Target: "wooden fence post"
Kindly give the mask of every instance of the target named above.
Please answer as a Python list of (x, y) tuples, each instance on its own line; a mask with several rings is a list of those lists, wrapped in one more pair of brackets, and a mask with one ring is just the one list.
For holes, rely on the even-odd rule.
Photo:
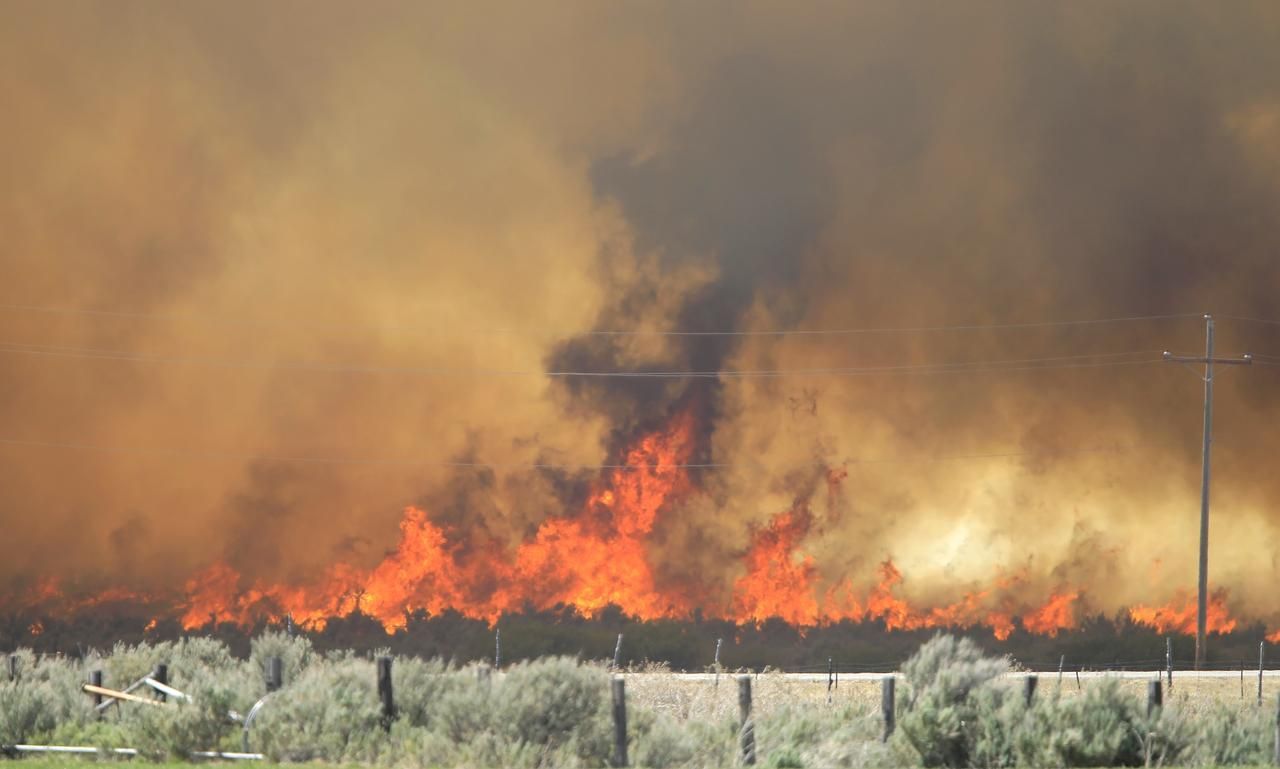
[(19, 678), (20, 660), (17, 654), (11, 654), (8, 659), (8, 672), (10, 681), (15, 681)]
[(623, 639), (623, 633), (618, 633), (613, 658), (613, 670), (618, 670), (620, 665), (620, 659), (621, 647)]
[[(169, 681), (169, 673), (167, 664), (161, 663), (155, 667), (153, 674), (153, 679), (157, 682), (164, 685), (168, 685)], [(159, 701), (163, 702), (167, 701), (167, 695), (163, 692), (157, 691), (156, 694)]]
[(756, 761), (756, 752), (754, 734), (754, 724), (752, 716), (751, 676), (742, 674), (738, 679), (741, 726), (740, 736), (742, 760), (745, 765), (754, 765)]
[(395, 710), (392, 680), (392, 657), (378, 657), (377, 662), (377, 692), (381, 702), (382, 716), (382, 722), (384, 729), (389, 730), (395, 715)]
[(1025, 706), (1029, 708), (1032, 705), (1038, 682), (1038, 676), (1034, 675), (1028, 675), (1024, 680), (1024, 698)]
[(714, 673), (715, 673), (714, 684), (717, 689), (720, 675), (720, 654), (722, 642), (722, 638), (718, 638), (716, 644), (713, 661)]
[(1157, 679), (1148, 682), (1147, 705), (1147, 714), (1150, 718), (1155, 711), (1162, 707), (1162, 685), (1161, 681)]
[(882, 679), (882, 688), (881, 709), (884, 729), (882, 738), (882, 742), (887, 742), (893, 734), (896, 722), (895, 709), (895, 678), (892, 674)]
[(1264, 653), (1265, 640), (1259, 643), (1259, 660), (1258, 677), (1257, 700), (1258, 705), (1262, 706), (1263, 690)]
[(627, 740), (627, 721), (626, 712), (625, 681), (621, 676), (612, 678), (612, 695), (614, 730), (613, 767), (628, 767)]
[(266, 688), (268, 692), (274, 692), (279, 690), (283, 684), (283, 673), (282, 658), (274, 656), (267, 659), (267, 665)]
[[(96, 687), (103, 687), (103, 674), (101, 670), (95, 670), (90, 672), (90, 684)], [(93, 699), (95, 710), (102, 704), (102, 695), (94, 692)], [(100, 719), (102, 715), (101, 711), (96, 712)]]
[(501, 639), (500, 628), (495, 628), (495, 646), (494, 669), (500, 669), (501, 661)]
[(828, 704), (831, 704), (833, 699), (834, 673), (833, 660), (829, 656), (828, 661), (827, 699)]
[(1057, 683), (1057, 690), (1061, 692), (1062, 677), (1065, 664), (1065, 654), (1060, 656), (1060, 661), (1058, 670)]

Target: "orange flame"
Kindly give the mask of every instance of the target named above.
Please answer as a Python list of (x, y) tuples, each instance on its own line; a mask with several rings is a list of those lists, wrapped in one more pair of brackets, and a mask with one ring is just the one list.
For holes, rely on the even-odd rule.
[[(1135, 623), (1151, 627), (1160, 633), (1195, 634), (1197, 625), (1197, 599), (1180, 592), (1171, 602), (1163, 606), (1148, 607), (1140, 605), (1129, 609), (1129, 617)], [(1206, 603), (1206, 628), (1208, 633), (1223, 634), (1232, 632), (1238, 624), (1230, 615), (1226, 605), (1227, 591), (1219, 589), (1210, 594)], [(1272, 635), (1280, 636), (1280, 631)]]
[(434, 615), (451, 608), (469, 617), (494, 621), (503, 613), (529, 605), (542, 609), (567, 604), (588, 617), (612, 603), (643, 620), (691, 612), (691, 604), (656, 589), (645, 543), (667, 501), (690, 490), (687, 472), (683, 467), (693, 450), (694, 423), (691, 411), (678, 414), (666, 431), (646, 435), (626, 454), (624, 466), (613, 470), (604, 487), (594, 490), (577, 516), (549, 519), (509, 557), (500, 552), (470, 552), (465, 558), (422, 509), (407, 507), (401, 523), (397, 548), (371, 570), (336, 563), (316, 585), (242, 584), (241, 576), (226, 563), (215, 563), (186, 583), (186, 608), (180, 623), (190, 630), (214, 621), (247, 624), (259, 617), (278, 619), (288, 613), (297, 623), (321, 628), (325, 618), (356, 607), (392, 630), (405, 627), (408, 614), (420, 610)]
[(1074, 604), (1079, 596), (1079, 592), (1054, 593), (1043, 606), (1033, 612), (1023, 615), (1022, 624), (1029, 632), (1054, 636), (1061, 630), (1069, 630), (1076, 627)]
[(793, 552), (797, 542), (808, 531), (811, 520), (806, 508), (795, 511), (787, 511), (774, 517), (769, 525), (755, 533), (751, 547), (746, 556), (747, 573), (734, 584), (734, 617), (758, 622), (775, 617), (795, 625), (811, 626), (817, 623), (819, 611), (813, 588), (815, 570), (813, 557), (805, 556), (797, 560)]
[[(796, 554), (797, 545), (809, 531), (813, 520), (806, 506), (775, 515), (769, 525), (756, 532), (745, 558), (746, 574), (735, 582), (733, 620), (760, 622), (773, 616), (802, 627), (846, 619), (857, 621), (878, 620), (889, 630), (987, 626), (1000, 641), (1009, 637), (1015, 628), (1014, 613), (1004, 606), (992, 606), (993, 591), (972, 591), (953, 604), (922, 609), (912, 606), (896, 592), (904, 577), (890, 559), (879, 565), (880, 580), (861, 602), (847, 580), (826, 588), (819, 603), (816, 590), (817, 574), (812, 556)], [(1076, 626), (1074, 605), (1078, 592), (1054, 594), (1044, 605), (1022, 612), (1023, 627), (1031, 632), (1050, 635)], [(1001, 580), (999, 587), (1013, 588), (1013, 581)]]

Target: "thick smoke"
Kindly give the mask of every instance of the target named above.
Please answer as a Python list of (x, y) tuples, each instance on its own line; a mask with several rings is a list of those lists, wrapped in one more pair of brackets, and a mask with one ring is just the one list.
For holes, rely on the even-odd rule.
[[(1270, 4), (846, 4), (797, 11), (773, 4), (475, 6), (112, 2), (71, 7), (12, 2), (0, 10), (0, 97), (8, 117), (0, 145), (0, 303), (125, 312), (94, 316), (0, 309), (0, 438), (130, 449), (112, 452), (16, 444), (0, 446), (0, 527), (12, 543), (0, 580), (16, 585), (49, 575), (84, 584), (169, 585), (216, 558), (264, 579), (301, 579), (339, 558), (372, 563), (394, 540), (402, 506), (417, 502), (469, 546), (514, 545), (546, 519), (580, 506), (591, 472), (523, 467), (616, 462), (629, 440), (692, 407), (701, 429), (695, 461), (729, 466), (696, 474), (699, 490), (662, 518), (650, 544), (661, 581), (712, 586), (706, 602), (724, 606), (753, 530), (797, 504), (813, 515), (802, 544), (826, 582), (875, 583), (878, 564), (892, 557), (912, 598), (943, 601), (1002, 579), (1039, 598), (1069, 587), (1099, 610), (1165, 599), (1194, 585), (1201, 386), (1192, 371), (1166, 364), (953, 373), (654, 379), (545, 378), (536, 371), (806, 370), (1115, 353), (1200, 350), (1203, 326), (1195, 317), (1089, 326), (834, 335), (622, 336), (590, 332), (922, 327), (1192, 313), (1279, 318), (1280, 12)], [(1249, 616), (1280, 620), (1268, 587), (1280, 576), (1274, 553), (1280, 366), (1223, 372), (1218, 382), (1212, 577)], [(1280, 354), (1280, 326), (1221, 319), (1219, 350)], [(66, 349), (117, 350), (164, 360), (128, 361), (66, 356)], [(338, 457), (359, 462), (279, 462), (278, 457)], [(500, 464), (490, 470), (444, 466), (448, 461)], [(59, 347), (18, 355), (15, 344)]]

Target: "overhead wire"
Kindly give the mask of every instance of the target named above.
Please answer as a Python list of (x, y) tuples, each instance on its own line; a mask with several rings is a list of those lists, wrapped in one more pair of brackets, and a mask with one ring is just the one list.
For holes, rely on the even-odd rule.
[[(1102, 366), (1142, 365), (1161, 361), (1158, 351), (1147, 350), (1022, 358), (872, 366), (855, 366), (777, 369), (673, 370), (560, 370), (395, 366), (157, 355), (128, 351), (59, 346), (0, 341), (0, 354), (123, 362), (204, 366), (208, 367), (295, 370), (319, 373), (407, 374), (430, 376), (533, 376), (553, 378), (662, 378), (679, 379), (702, 378), (773, 378), (795, 376), (866, 376), (896, 374), (931, 374), (1021, 371), (1067, 368), (1090, 368)], [(1133, 360), (1120, 360), (1137, 356), (1152, 356)]]
[[(328, 465), (378, 465), (459, 469), (577, 471), (625, 470), (723, 469), (748, 466), (744, 463), (707, 462), (701, 463), (621, 463), (581, 464), (532, 462), (526, 463), (498, 463), (474, 461), (452, 461), (386, 457), (278, 455), (219, 451), (185, 448), (112, 446), (75, 441), (49, 441), (0, 436), (0, 446), (59, 449), (101, 453), (168, 456), (219, 461), (285, 463)], [(865, 465), (907, 464), (1016, 458), (1027, 456), (1046, 457), (1094, 453), (1128, 453), (1117, 445), (1078, 448), (941, 455), (895, 458), (849, 458), (827, 462), (815, 461), (809, 464), (826, 467), (841, 467)]]
[[(562, 333), (567, 336), (607, 336), (706, 337), (747, 337), (848, 335), (1007, 330), (1100, 325), (1203, 317), (1205, 313), (1170, 313), (1100, 318), (1000, 323), (943, 324), (900, 327), (876, 327), (797, 329), (686, 330), (640, 329), (565, 329)], [(189, 315), (174, 315), (129, 311), (39, 306), (14, 303), (0, 303), (0, 310), (60, 315), (78, 315), (129, 319), (175, 321), (208, 321), (209, 316)], [(239, 319), (213, 318), (215, 324), (256, 328), (288, 325), (276, 323), (259, 323)], [(515, 329), (472, 329), (463, 329), (475, 333), (505, 334), (515, 333)]]
[(1213, 316), (1221, 319), (1255, 323), (1265, 325), (1280, 326), (1280, 320), (1266, 319), (1251, 317), (1228, 315)]

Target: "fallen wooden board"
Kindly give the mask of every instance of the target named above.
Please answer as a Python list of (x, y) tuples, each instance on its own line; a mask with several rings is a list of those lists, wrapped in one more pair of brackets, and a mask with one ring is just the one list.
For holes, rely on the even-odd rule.
[(90, 684), (82, 684), (82, 691), (87, 693), (99, 695), (112, 698), (116, 700), (122, 700), (157, 706), (164, 706), (169, 704), (131, 694), (125, 692), (97, 686)]

